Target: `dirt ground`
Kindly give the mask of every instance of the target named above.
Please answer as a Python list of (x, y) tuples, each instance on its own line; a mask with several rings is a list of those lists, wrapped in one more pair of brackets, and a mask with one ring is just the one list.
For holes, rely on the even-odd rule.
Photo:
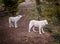
[(28, 27), (29, 21), (27, 17), (25, 16), (19, 20), (18, 23), (18, 28), (14, 29), (16, 28), (9, 28), (8, 19), (8, 17), (1, 17), (0, 20), (0, 44), (53, 44), (53, 39), (50, 34), (49, 32), (45, 31), (45, 33), (39, 34), (37, 29), (37, 32), (33, 32), (32, 29), (30, 33), (28, 31)]

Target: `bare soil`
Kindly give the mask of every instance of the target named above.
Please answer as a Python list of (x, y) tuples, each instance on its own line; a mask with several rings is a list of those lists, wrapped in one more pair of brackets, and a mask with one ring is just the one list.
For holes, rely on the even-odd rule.
[(28, 31), (28, 27), (29, 21), (27, 17), (25, 16), (18, 21), (18, 28), (14, 29), (16, 28), (9, 28), (8, 19), (7, 15), (6, 17), (0, 17), (0, 44), (53, 44), (53, 39), (50, 33), (46, 31), (45, 32), (45, 33), (40, 34), (39, 35), (38, 30), (37, 28), (37, 32), (33, 32), (32, 29), (30, 33)]

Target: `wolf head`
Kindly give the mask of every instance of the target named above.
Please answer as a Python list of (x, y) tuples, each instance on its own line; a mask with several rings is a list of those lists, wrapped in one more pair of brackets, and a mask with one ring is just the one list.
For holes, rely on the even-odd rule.
[(48, 21), (46, 20), (44, 20), (45, 24), (48, 24)]

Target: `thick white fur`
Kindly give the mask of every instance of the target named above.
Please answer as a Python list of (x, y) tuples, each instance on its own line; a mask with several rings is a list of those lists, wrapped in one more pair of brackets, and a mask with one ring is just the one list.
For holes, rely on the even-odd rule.
[(41, 34), (41, 31), (44, 33), (43, 27), (47, 24), (48, 24), (47, 20), (38, 21), (36, 20), (31, 20), (29, 24), (29, 33), (31, 29), (33, 26), (33, 31), (36, 32), (34, 29), (34, 27), (38, 27), (39, 29), (39, 34)]
[[(13, 27), (17, 28), (18, 26), (17, 27), (17, 22), (21, 19), (22, 15), (19, 15), (15, 17), (9, 17), (9, 27)], [(14, 26), (13, 24), (14, 22)]]

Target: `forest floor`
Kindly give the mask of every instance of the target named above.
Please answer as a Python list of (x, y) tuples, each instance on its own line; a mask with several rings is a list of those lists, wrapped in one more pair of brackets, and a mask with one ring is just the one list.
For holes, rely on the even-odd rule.
[(31, 29), (31, 32), (28, 32), (28, 27), (29, 21), (27, 17), (25, 16), (21, 18), (18, 22), (18, 28), (14, 29), (16, 28), (9, 28), (8, 19), (8, 17), (1, 17), (0, 20), (0, 44), (53, 44), (53, 39), (50, 33), (46, 31), (45, 32), (45, 33), (40, 34), (38, 33), (38, 29), (36, 30), (37, 32), (33, 32)]
[(4, 17), (0, 17), (0, 44), (53, 44), (53, 38), (49, 32), (47, 31), (44, 32), (46, 33), (39, 34), (38, 31), (38, 29), (36, 29), (37, 32), (33, 32), (31, 29), (31, 32), (28, 32), (28, 28), (29, 20), (26, 16), (22, 17), (18, 22), (18, 28), (14, 29), (16, 28), (9, 28), (8, 19), (10, 17), (6, 16)]

